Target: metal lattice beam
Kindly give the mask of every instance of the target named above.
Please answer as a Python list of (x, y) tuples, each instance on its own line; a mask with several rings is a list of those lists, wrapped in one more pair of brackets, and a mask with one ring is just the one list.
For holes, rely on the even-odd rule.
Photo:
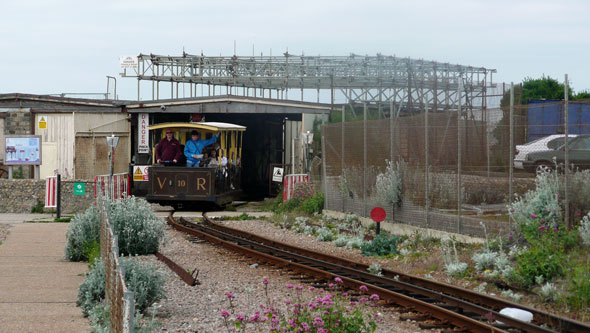
[(200, 55), (190, 55), (185, 53), (181, 56), (138, 55), (139, 67), (133, 71), (125, 71), (121, 76), (137, 78), (138, 82), (143, 80), (171, 83), (172, 94), (175, 84), (185, 83), (199, 85), (237, 87), (245, 91), (252, 89), (268, 89), (280, 91), (291, 89), (315, 89), (319, 91), (325, 89), (340, 92), (350, 104), (369, 103), (378, 105), (405, 104), (404, 109), (411, 110), (426, 103), (435, 110), (455, 109), (458, 101), (457, 96), (459, 81), (462, 82), (461, 98), (472, 108), (485, 108), (485, 90), (493, 86), (492, 75), (495, 71), (481, 67), (475, 67), (381, 55), (373, 56), (297, 56), (286, 53), (282, 56), (238, 57), (212, 57)]

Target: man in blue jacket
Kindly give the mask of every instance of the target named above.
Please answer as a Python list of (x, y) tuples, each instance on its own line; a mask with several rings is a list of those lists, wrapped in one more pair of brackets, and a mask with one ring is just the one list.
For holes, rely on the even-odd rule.
[(187, 159), (187, 167), (198, 167), (200, 160), (202, 157), (202, 151), (205, 147), (214, 143), (220, 135), (216, 135), (209, 139), (205, 139), (199, 140), (199, 136), (197, 131), (193, 130), (191, 133), (191, 140), (186, 142), (184, 150), (184, 154)]

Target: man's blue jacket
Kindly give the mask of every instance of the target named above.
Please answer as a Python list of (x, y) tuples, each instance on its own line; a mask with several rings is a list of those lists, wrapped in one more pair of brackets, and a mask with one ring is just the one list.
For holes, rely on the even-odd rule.
[(201, 159), (197, 158), (193, 158), (193, 155), (200, 155), (204, 147), (210, 145), (216, 141), (219, 135), (216, 135), (209, 139), (203, 139), (195, 141), (191, 139), (186, 142), (184, 150), (184, 154), (187, 159), (187, 163), (192, 163), (198, 165)]

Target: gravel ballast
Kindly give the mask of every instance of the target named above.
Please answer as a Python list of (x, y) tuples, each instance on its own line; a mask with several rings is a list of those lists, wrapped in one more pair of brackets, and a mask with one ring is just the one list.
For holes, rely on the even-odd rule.
[[(268, 265), (259, 265), (255, 260), (247, 258), (217, 246), (204, 242), (192, 243), (185, 235), (168, 227), (169, 241), (160, 251), (185, 269), (190, 270), (199, 269), (198, 279), (201, 284), (192, 287), (187, 285), (162, 263), (158, 261), (157, 266), (169, 273), (164, 290), (167, 298), (157, 304), (157, 314), (155, 318), (161, 324), (160, 330), (166, 332), (227, 332), (221, 313), (223, 309), (230, 311), (229, 301), (225, 293), (230, 292), (235, 296), (233, 300), (234, 314), (231, 318), (239, 314), (250, 316), (256, 311), (261, 311), (260, 305), (269, 302), (282, 311), (286, 310), (285, 300), (296, 300), (301, 292), (306, 300), (319, 295), (318, 290), (310, 291), (309, 284), (302, 284), (294, 274), (280, 270)], [(354, 250), (336, 248), (329, 244), (318, 242), (312, 238), (276, 228), (266, 221), (227, 221), (222, 223), (264, 236), (304, 247), (316, 249), (333, 255), (336, 249), (339, 256), (357, 260)], [(415, 322), (400, 321), (398, 313), (389, 308), (376, 307), (371, 309), (381, 314), (377, 332), (418, 332), (422, 331)], [(286, 284), (303, 285), (302, 292), (286, 288)], [(268, 301), (265, 295), (263, 279), (269, 279), (268, 292)]]

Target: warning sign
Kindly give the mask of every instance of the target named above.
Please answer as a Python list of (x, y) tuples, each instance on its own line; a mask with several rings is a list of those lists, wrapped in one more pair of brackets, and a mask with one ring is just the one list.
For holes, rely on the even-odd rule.
[(146, 113), (139, 113), (138, 116), (138, 121), (137, 125), (138, 131), (138, 153), (150, 153), (149, 144), (149, 128), (148, 130), (149, 122), (149, 115)]
[(149, 166), (134, 166), (133, 169), (133, 181), (148, 181), (148, 172)]
[(272, 181), (278, 182), (282, 182), (283, 180), (283, 176), (284, 172), (283, 168), (274, 167), (273, 172)]
[(47, 127), (47, 122), (45, 116), (41, 116), (39, 119), (38, 124), (38, 128), (41, 129), (46, 129)]

